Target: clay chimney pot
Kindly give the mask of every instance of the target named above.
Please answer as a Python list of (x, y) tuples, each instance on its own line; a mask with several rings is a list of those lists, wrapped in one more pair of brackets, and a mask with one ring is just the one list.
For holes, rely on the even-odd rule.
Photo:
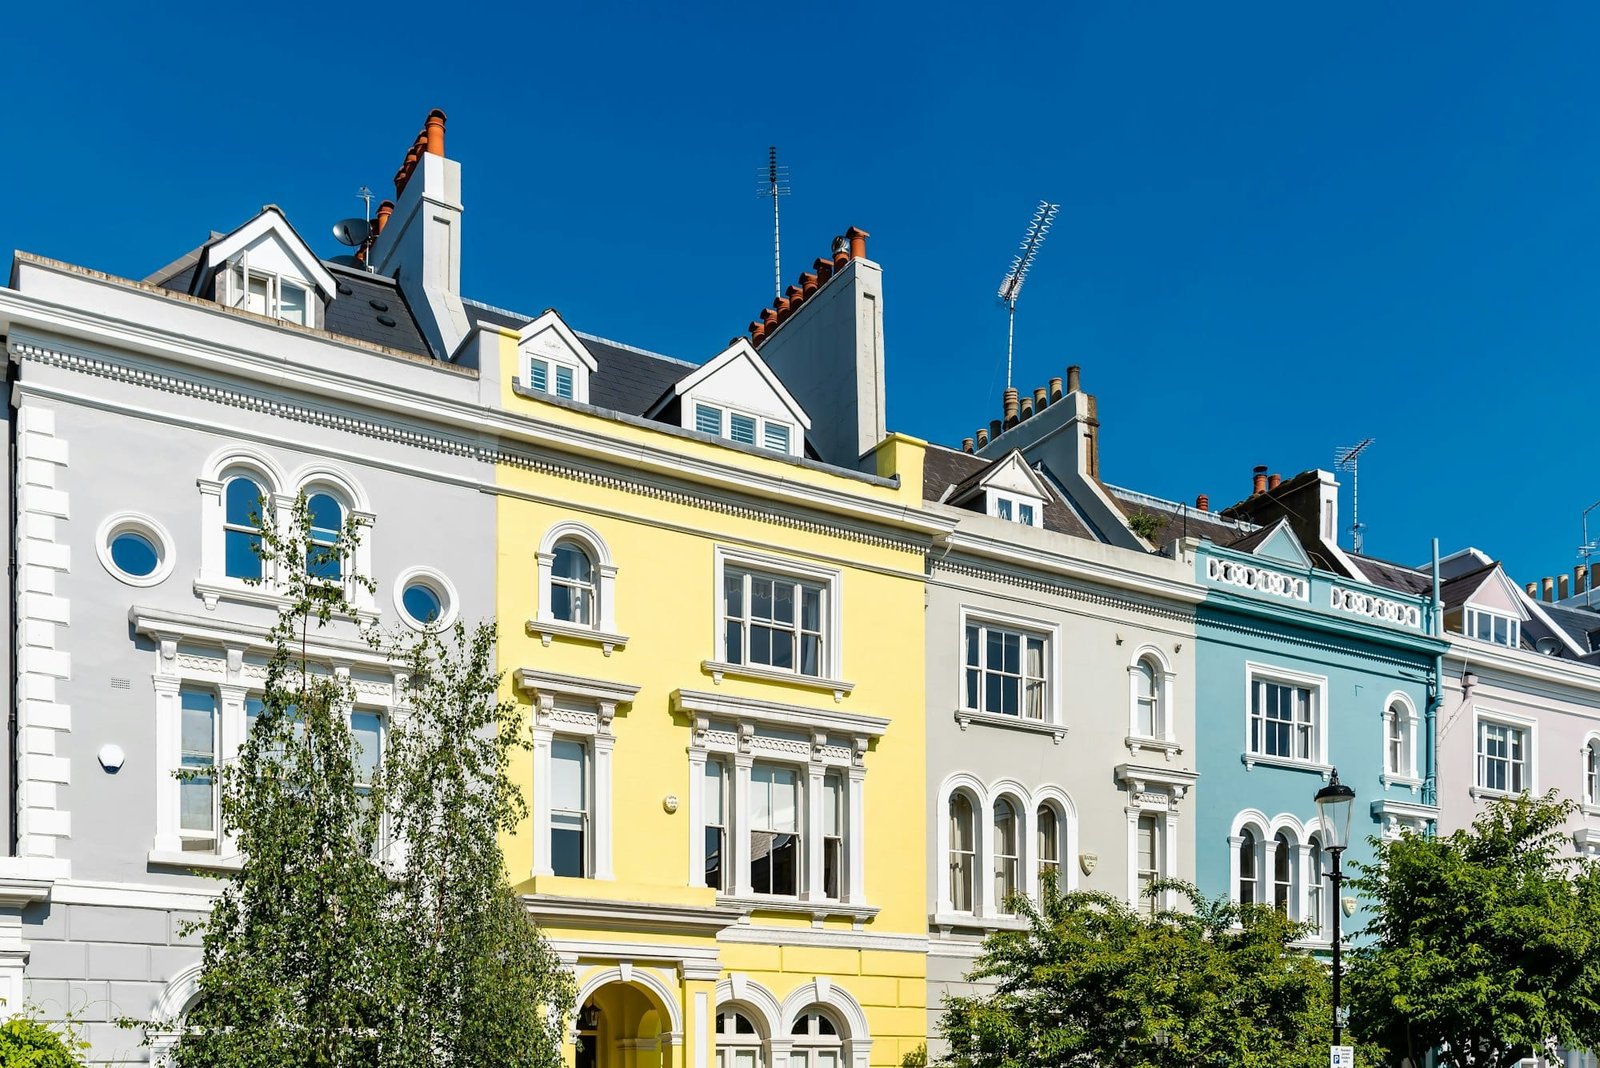
[(1587, 588), (1588, 570), (1587, 565), (1583, 564), (1575, 565), (1574, 572), (1573, 593), (1575, 595), (1583, 593)]
[(383, 200), (377, 210), (375, 220), (375, 233), (380, 234), (387, 223), (394, 210), (395, 206), (391, 200)]
[(1196, 496), (1196, 510), (1203, 512), (1209, 512), (1209, 496), (1203, 493)]
[(802, 272), (799, 279), (801, 287), (806, 297), (810, 297), (815, 292), (818, 287), (818, 279), (817, 275), (807, 272)]
[(1281, 476), (1277, 473), (1273, 473), (1269, 477), (1267, 486), (1268, 490), (1276, 490), (1282, 482)]
[(1070, 365), (1067, 369), (1066, 392), (1071, 393), (1079, 392), (1080, 387), (1080, 378), (1081, 370), (1079, 365)]
[(1561, 574), (1558, 578), (1557, 582), (1558, 588), (1558, 600), (1565, 600), (1570, 596), (1569, 589), (1569, 582), (1567, 574)]
[(1034, 408), (1036, 412), (1044, 410), (1049, 403), (1047, 391), (1045, 387), (1039, 387), (1034, 390)]
[(1051, 402), (1059, 400), (1063, 395), (1063, 380), (1059, 377), (1052, 377), (1049, 381), (1049, 394)]
[(425, 127), (426, 149), (428, 153), (439, 156), (444, 156), (444, 140), (446, 117), (445, 113), (439, 109), (432, 109), (428, 115)]
[(1007, 387), (1003, 393), (1003, 403), (1004, 423), (1007, 428), (1015, 425), (1018, 420), (1019, 408), (1018, 391), (1013, 387)]
[(819, 286), (827, 282), (833, 272), (833, 264), (831, 260), (818, 257), (812, 265), (817, 277)]
[(1267, 485), (1267, 467), (1263, 465), (1258, 465), (1253, 470), (1253, 490), (1252, 495), (1260, 494), (1266, 491)]
[(987, 446), (989, 439), (989, 433), (987, 429), (979, 428), (976, 432), (976, 442), (978, 449)]
[(845, 236), (849, 243), (849, 258), (854, 259), (866, 258), (866, 240), (871, 234), (857, 227), (852, 226), (847, 229)]
[(1021, 397), (1020, 413), (1019, 420), (1025, 420), (1031, 418), (1034, 413), (1034, 398), (1030, 395), (1025, 395)]
[(748, 332), (752, 340), (758, 341), (763, 338), (766, 329), (765, 324), (759, 321), (751, 321), (748, 327)]
[(963, 438), (963, 452), (969, 454), (975, 452), (975, 445), (973, 437)]
[(1554, 598), (1554, 582), (1552, 578), (1547, 576), (1542, 579), (1542, 586), (1543, 600), (1550, 603)]
[(836, 272), (844, 267), (850, 258), (847, 239), (843, 236), (836, 236), (832, 243), (832, 259)]
[(1538, 595), (1538, 582), (1530, 582), (1526, 584), (1526, 591), (1530, 597), (1537, 599)]

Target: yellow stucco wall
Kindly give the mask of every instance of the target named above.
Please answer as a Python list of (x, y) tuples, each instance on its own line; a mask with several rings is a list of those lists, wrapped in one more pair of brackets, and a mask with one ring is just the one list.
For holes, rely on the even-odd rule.
[[(873, 934), (925, 935), (923, 546), (907, 531), (897, 544), (847, 535), (865, 524), (848, 516), (851, 499), (920, 513), (922, 443), (896, 436), (879, 448), (877, 473), (900, 476), (899, 486), (886, 486), (624, 422), (512, 392), (518, 358), (510, 338), (500, 348), (504, 410), (529, 416), (551, 433), (532, 432), (533, 456), (553, 462), (499, 466), (497, 562), (500, 667), (507, 672), (506, 693), (528, 707), (511, 682), (516, 668), (530, 668), (640, 687), (631, 705), (620, 708), (614, 721), (612, 813), (614, 881), (531, 877), (531, 825), (503, 841), (511, 879), (521, 892), (677, 905), (714, 905), (714, 891), (688, 883), (691, 827), (686, 799), (701, 783), (690, 781), (688, 721), (671, 711), (673, 690), (697, 690), (886, 718), (891, 726), (866, 752), (863, 797), (866, 897), (880, 912), (863, 924), (860, 948), (782, 945), (782, 928), (813, 928), (811, 917), (755, 912), (751, 925), (772, 928), (774, 944), (720, 943), (724, 973), (743, 972), (781, 999), (800, 986), (824, 975), (863, 1005), (872, 1030), (872, 1064), (892, 1064), (923, 1039), (925, 1016), (924, 954), (875, 949)], [(720, 546), (839, 570), (841, 676), (855, 687), (841, 699), (814, 686), (726, 676), (717, 684), (701, 663), (718, 658), (714, 552)], [(537, 547), (545, 532), (564, 520), (582, 522), (604, 539), (616, 567), (615, 628), (628, 642), (607, 655), (598, 644), (556, 635), (548, 646), (525, 627), (538, 610)], [(585, 442), (651, 450), (652, 458), (634, 471), (661, 464), (661, 449), (680, 459), (676, 469), (618, 479), (575, 474), (568, 467), (594, 471), (604, 460), (561, 455), (541, 442), (571, 440), (569, 431)], [(777, 478), (825, 498), (813, 507), (737, 500), (739, 469)], [(711, 935), (576, 927), (551, 932), (552, 937), (675, 943), (712, 941)], [(533, 758), (521, 752), (512, 774), (533, 793)], [(694, 983), (679, 982), (680, 1010), (689, 1016)], [(850, 920), (827, 919), (825, 927), (847, 935)], [(679, 798), (677, 812), (665, 811), (667, 796)]]

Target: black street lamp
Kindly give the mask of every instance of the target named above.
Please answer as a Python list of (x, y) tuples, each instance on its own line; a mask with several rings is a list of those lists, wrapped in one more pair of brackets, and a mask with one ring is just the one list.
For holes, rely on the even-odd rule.
[(1332, 1034), (1334, 1047), (1343, 1045), (1340, 1012), (1342, 974), (1341, 891), (1343, 879), (1340, 864), (1341, 853), (1349, 845), (1349, 829), (1355, 794), (1351, 788), (1340, 782), (1335, 768), (1328, 784), (1315, 794), (1326, 851), (1332, 856), (1331, 870), (1327, 875), (1332, 885), (1333, 951), (1332, 994), (1333, 1009)]

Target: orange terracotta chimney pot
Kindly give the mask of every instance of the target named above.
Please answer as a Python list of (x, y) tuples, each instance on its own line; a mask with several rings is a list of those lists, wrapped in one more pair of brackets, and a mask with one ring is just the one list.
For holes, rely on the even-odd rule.
[(375, 233), (380, 234), (387, 223), (395, 208), (394, 202), (386, 199), (380, 203), (375, 216)]
[(852, 226), (847, 229), (845, 236), (849, 243), (849, 259), (866, 258), (866, 240), (871, 234), (857, 227)]
[(762, 339), (765, 333), (766, 328), (765, 324), (759, 321), (752, 321), (748, 327), (748, 331), (752, 340), (758, 341)]
[(833, 264), (831, 260), (818, 257), (814, 262), (812, 266), (815, 271), (819, 286), (827, 282), (833, 272)]
[(1267, 467), (1263, 465), (1258, 465), (1253, 470), (1253, 495), (1265, 492), (1267, 487)]
[(1196, 496), (1196, 509), (1202, 512), (1209, 512), (1209, 500), (1208, 495), (1202, 493)]
[(434, 109), (429, 112), (425, 126), (427, 151), (432, 155), (445, 156), (444, 141), (446, 119), (446, 113), (439, 109)]
[(764, 326), (769, 330), (775, 325), (777, 317), (776, 311), (771, 308), (764, 308), (760, 313), (759, 317)]
[(836, 272), (844, 267), (850, 258), (847, 239), (842, 236), (834, 238), (832, 246), (832, 261)]
[(808, 298), (815, 293), (818, 287), (818, 279), (817, 275), (807, 272), (802, 272), (799, 279), (804, 295)]
[(1269, 476), (1267, 490), (1274, 490), (1278, 488), (1282, 481), (1281, 477), (1278, 473), (1274, 473)]

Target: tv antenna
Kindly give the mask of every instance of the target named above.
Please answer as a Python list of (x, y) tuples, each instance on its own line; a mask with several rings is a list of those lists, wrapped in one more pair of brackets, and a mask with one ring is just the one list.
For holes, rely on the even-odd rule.
[(1359, 456), (1374, 443), (1375, 439), (1368, 436), (1353, 446), (1341, 447), (1335, 450), (1335, 470), (1350, 472), (1352, 501), (1350, 534), (1352, 541), (1352, 550), (1357, 553), (1362, 553), (1364, 544), (1363, 527), (1359, 520)]
[(1583, 511), (1581, 519), (1583, 540), (1578, 550), (1578, 556), (1587, 564), (1587, 578), (1585, 596), (1585, 607), (1593, 607), (1593, 601), (1595, 574), (1594, 557), (1600, 550), (1600, 545), (1590, 538), (1588, 523), (1590, 513), (1600, 507), (1600, 501), (1596, 501)]
[(775, 279), (775, 297), (783, 297), (779, 211), (779, 197), (791, 195), (788, 166), (778, 164), (777, 146), (769, 146), (769, 156), (767, 166), (758, 169), (758, 182), (757, 197), (771, 197), (773, 214), (774, 263)]
[(1006, 387), (1011, 388), (1012, 380), (1015, 312), (1018, 296), (1034, 261), (1057, 215), (1060, 205), (1041, 200), (1028, 225), (1018, 250), (998, 290), (998, 298), (1008, 309), (1008, 333)]

